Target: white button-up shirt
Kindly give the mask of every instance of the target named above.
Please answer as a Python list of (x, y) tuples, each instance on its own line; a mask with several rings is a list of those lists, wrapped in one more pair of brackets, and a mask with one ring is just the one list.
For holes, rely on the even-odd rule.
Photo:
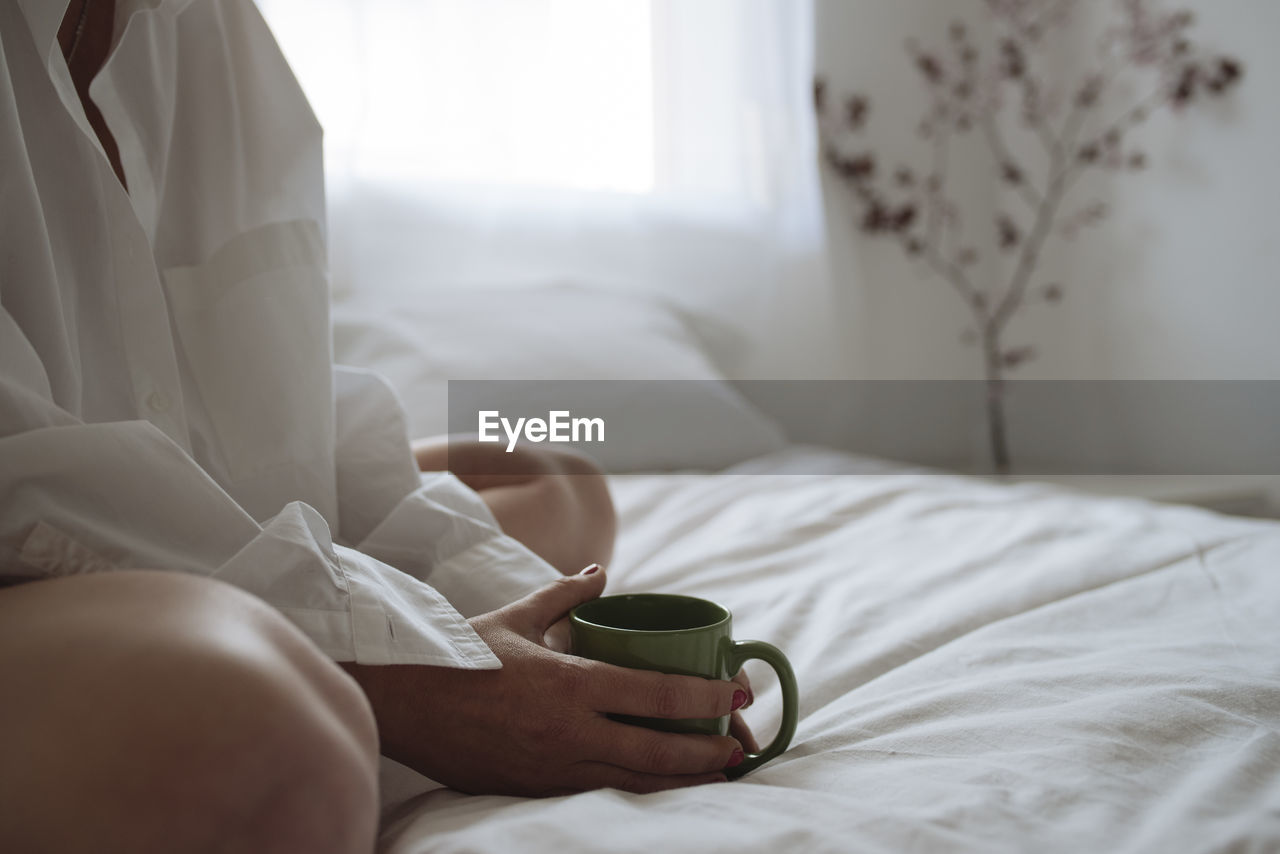
[(331, 365), (320, 128), (252, 0), (118, 0), (116, 47), (89, 90), (118, 146), (129, 190), (122, 188), (84, 114), (55, 38), (67, 0), (0, 0), (0, 575), (32, 578), (133, 567), (189, 572), (229, 581), (273, 604), (336, 660), (495, 668), (499, 663), (463, 619), (510, 602), (559, 574), (500, 530), (480, 498), (448, 474), (420, 475), (415, 468), (398, 399), (376, 375)]

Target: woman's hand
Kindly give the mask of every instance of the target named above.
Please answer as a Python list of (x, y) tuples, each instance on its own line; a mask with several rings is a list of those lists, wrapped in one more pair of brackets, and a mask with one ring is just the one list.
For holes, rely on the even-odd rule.
[[(760, 752), (760, 746), (745, 719), (739, 711), (733, 711), (731, 719), (729, 734), (738, 741), (749, 754)], [(557, 652), (568, 653), (570, 648), (570, 634), (569, 621), (566, 616), (553, 624), (544, 635), (544, 644), (550, 649)], [(746, 692), (747, 700), (742, 709), (750, 708), (754, 701), (754, 695), (749, 678), (744, 670), (740, 670), (731, 680), (736, 683)]]
[(600, 596), (605, 583), (603, 570), (589, 575), (568, 576), (503, 609), (471, 619), (470, 624), (503, 663), (502, 670), (477, 671), (436, 667), (344, 665), (366, 692), (377, 718), (383, 753), (442, 783), (467, 792), (524, 795), (554, 795), (608, 787), (637, 792), (649, 792), (725, 780), (722, 770), (743, 761), (742, 743), (731, 737), (663, 733), (610, 720), (607, 713), (676, 719), (720, 717), (745, 705), (750, 693), (737, 683), (627, 669), (554, 652), (543, 643), (546, 631), (576, 605)]
[[(760, 747), (749, 726), (739, 711), (733, 711), (731, 719), (729, 734), (737, 740), (748, 754), (755, 754), (760, 752)], [(742, 709), (748, 708), (754, 703), (754, 694), (748, 677), (745, 670), (741, 670), (732, 679), (747, 693), (747, 700)]]

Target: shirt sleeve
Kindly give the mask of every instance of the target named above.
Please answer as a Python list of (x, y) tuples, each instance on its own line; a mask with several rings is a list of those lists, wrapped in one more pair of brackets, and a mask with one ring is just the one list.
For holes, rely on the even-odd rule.
[(374, 372), (338, 366), (334, 384), (338, 413), (336, 431), (339, 537), (357, 551), (394, 567), (438, 590), (464, 617), (492, 611), (524, 596), (560, 576), (559, 572), (517, 541), (504, 535), (481, 497), (448, 472), (418, 473), (409, 450), (403, 409), (390, 386)]
[(208, 576), (240, 587), (279, 609), (332, 658), (371, 664), (410, 663), (469, 668), (495, 668), (501, 665), (454, 607), (435, 589), (362, 551), (333, 543), (325, 517), (307, 504), (295, 501), (264, 522), (255, 521), (182, 448), (145, 420), (87, 424), (52, 403), (37, 360), (10, 317), (0, 308), (0, 353), (6, 357), (0, 377), (0, 574), (26, 579), (126, 568), (155, 568)]

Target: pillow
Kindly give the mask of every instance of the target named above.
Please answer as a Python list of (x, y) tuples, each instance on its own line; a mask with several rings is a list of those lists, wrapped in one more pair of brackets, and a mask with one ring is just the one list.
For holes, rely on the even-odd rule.
[(334, 306), (335, 361), (378, 371), (399, 391), (414, 436), (477, 432), (478, 412), (497, 408), (506, 417), (547, 416), (552, 408), (604, 421), (605, 442), (568, 442), (610, 472), (692, 469), (715, 470), (779, 449), (787, 443), (779, 428), (735, 391), (708, 353), (728, 360), (741, 350), (741, 342), (727, 328), (656, 299), (569, 286), (428, 291), (415, 301), (348, 302)]

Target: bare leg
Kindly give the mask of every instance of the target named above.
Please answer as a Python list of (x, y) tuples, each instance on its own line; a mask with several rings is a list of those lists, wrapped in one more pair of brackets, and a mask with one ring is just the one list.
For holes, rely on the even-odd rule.
[(285, 619), (257, 599), (218, 582), (175, 573), (124, 571), (40, 581), (0, 590), (0, 814), (0, 851), (186, 852), (223, 851), (351, 853), (372, 851), (377, 824), (377, 737), (373, 716), (360, 689)]
[(580, 456), (564, 452), (518, 447), (509, 455), (502, 446), (438, 437), (415, 442), (413, 447), (419, 468), (424, 471), (451, 471), (483, 498), (505, 533), (518, 540), (562, 572), (569, 575), (594, 562), (606, 566), (612, 555), (616, 531), (616, 516), (604, 476), (592, 462)]

